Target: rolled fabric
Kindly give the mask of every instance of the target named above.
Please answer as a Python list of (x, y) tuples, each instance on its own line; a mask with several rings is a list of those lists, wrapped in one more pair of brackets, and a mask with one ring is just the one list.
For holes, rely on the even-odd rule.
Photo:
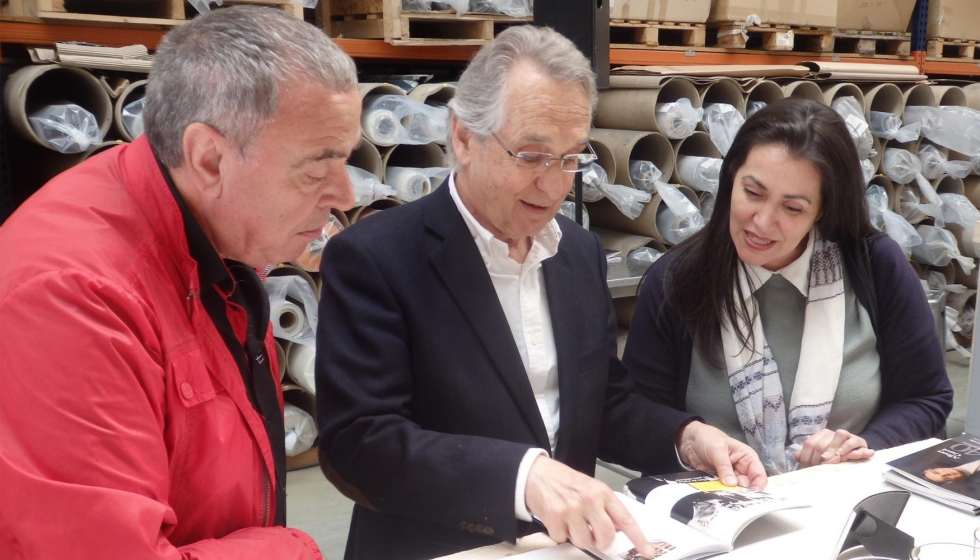
[(295, 336), (302, 331), (306, 323), (306, 317), (302, 308), (298, 305), (286, 299), (276, 299), (274, 301), (270, 299), (270, 315), (273, 319), (274, 336), (281, 337), (290, 337)]
[(363, 134), (371, 143), (381, 146), (391, 146), (398, 143), (398, 137), (401, 127), (400, 120), (392, 111), (385, 109), (370, 109), (364, 111), (361, 118), (361, 122)]
[(309, 413), (290, 403), (286, 403), (284, 409), (285, 445), (286, 455), (292, 457), (309, 450), (312, 446), (317, 436), (317, 429), (314, 419)]
[(393, 167), (386, 168), (385, 176), (388, 185), (395, 189), (396, 193), (394, 196), (402, 201), (409, 202), (416, 200), (431, 192), (432, 188), (431, 181), (428, 176), (419, 169), (406, 167)]
[(677, 174), (682, 184), (698, 191), (716, 194), (718, 189), (722, 159), (718, 158), (700, 156), (678, 155), (677, 160)]
[(316, 391), (315, 380), (315, 360), (316, 348), (314, 344), (293, 344), (290, 349), (287, 359), (289, 364), (288, 371), (289, 377), (298, 385), (304, 389), (315, 395)]

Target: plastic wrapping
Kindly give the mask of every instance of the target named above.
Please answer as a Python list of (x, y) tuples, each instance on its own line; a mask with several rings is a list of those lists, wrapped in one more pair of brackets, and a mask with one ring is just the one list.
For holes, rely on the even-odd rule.
[(959, 252), (955, 237), (950, 232), (939, 227), (927, 225), (919, 225), (916, 229), (922, 239), (922, 243), (912, 248), (912, 256), (919, 262), (935, 266), (945, 266), (954, 259), (966, 275), (970, 274), (975, 266), (974, 259), (962, 256)]
[[(575, 203), (572, 201), (565, 201), (560, 205), (559, 212), (561, 214), (573, 221), (575, 221)], [(587, 230), (589, 229), (589, 215), (587, 209), (583, 204), (582, 227)]]
[(676, 101), (668, 103), (657, 103), (655, 110), (655, 118), (660, 131), (670, 139), (683, 139), (693, 135), (697, 124), (702, 118), (704, 111), (700, 108), (694, 108), (690, 100), (686, 98), (680, 98)]
[(864, 179), (865, 185), (869, 185), (875, 174), (875, 165), (871, 160), (867, 159), (861, 159), (860, 164)]
[[(218, 7), (223, 5), (223, 0), (188, 0), (189, 3), (195, 8), (198, 13), (204, 14), (211, 12), (210, 5), (213, 1)], [(311, 9), (316, 7), (318, 3), (318, 0), (291, 0), (291, 3), (302, 5), (305, 8)]]
[(704, 227), (705, 223), (704, 219), (694, 204), (675, 186), (657, 181), (656, 188), (666, 206), (658, 209), (656, 219), (657, 229), (661, 236), (669, 243), (676, 244), (686, 239)]
[(394, 197), (406, 202), (410, 202), (419, 199), (441, 183), (449, 173), (449, 168), (440, 167), (420, 168), (391, 166), (386, 169), (386, 182), (395, 192)]
[(28, 117), (32, 128), (39, 138), (43, 140), (48, 147), (62, 153), (75, 153), (86, 152), (90, 147), (103, 143), (103, 136), (96, 118), (91, 112), (75, 104), (59, 104), (42, 107)]
[(294, 262), (306, 271), (314, 271), (318, 270), (324, 248), (325, 248), (330, 238), (339, 233), (345, 229), (343, 225), (337, 217), (331, 214), (328, 223), (323, 226), (320, 237), (310, 242), (304, 252)]
[(630, 177), (635, 187), (651, 193), (656, 192), (655, 181), (661, 179), (663, 175), (653, 162), (644, 160), (630, 160), (629, 165), (630, 173)]
[(385, 94), (369, 96), (364, 99), (364, 109), (361, 116), (361, 125), (364, 136), (371, 142), (379, 146), (390, 146), (398, 144), (426, 144), (437, 141), (445, 141), (447, 137), (448, 108), (430, 106), (404, 95)]
[(936, 226), (941, 227), (945, 225), (943, 217), (943, 202), (930, 183), (921, 174), (917, 174), (915, 178), (916, 183), (922, 195), (923, 200), (919, 207), (920, 211), (934, 218)]
[(884, 140), (895, 140), (902, 143), (915, 141), (919, 138), (921, 126), (918, 122), (905, 126), (897, 114), (872, 111), (870, 113), (870, 127), (873, 134)]
[(946, 223), (953, 223), (965, 228), (974, 226), (980, 219), (980, 212), (966, 196), (952, 193), (944, 193), (939, 195), (943, 203), (942, 210), (943, 214), (943, 218)]
[(973, 174), (980, 175), (980, 153), (979, 153), (971, 158), (972, 169), (971, 171)]
[(917, 174), (921, 173), (921, 165), (918, 158), (907, 150), (899, 148), (885, 148), (882, 164), (882, 170), (887, 177), (897, 184), (907, 184), (912, 182)]
[(767, 103), (762, 101), (752, 101), (747, 104), (746, 113), (746, 120), (752, 116), (759, 111), (763, 109), (767, 106)]
[[(272, 276), (266, 278), (263, 285), (269, 297), (270, 307), (270, 319), (272, 320), (274, 336), (301, 344), (315, 344), (316, 329), (318, 321), (318, 310), (317, 299), (312, 287), (303, 277), (296, 275)], [(280, 316), (297, 314), (297, 310), (302, 313), (296, 320), (302, 325), (288, 324), (279, 320)]]
[(727, 155), (736, 135), (746, 120), (733, 105), (721, 103), (713, 103), (704, 108), (702, 119), (714, 145), (722, 155)]
[(719, 158), (678, 155), (677, 160), (677, 173), (681, 183), (693, 189), (717, 195), (720, 179), (720, 173), (723, 160)]
[(948, 160), (947, 156), (934, 146), (930, 144), (924, 144), (919, 147), (918, 154), (922, 169), (922, 175), (929, 179), (936, 179), (945, 174), (961, 179), (966, 177), (971, 171), (973, 166), (972, 162), (959, 160)]
[(606, 198), (610, 200), (621, 212), (632, 220), (635, 220), (643, 210), (645, 204), (650, 202), (652, 198), (651, 193), (623, 185), (604, 183), (599, 185)]
[(134, 139), (144, 133), (143, 120), (143, 112), (145, 105), (145, 98), (141, 98), (124, 106), (121, 112), (122, 125), (129, 134)]
[(627, 265), (631, 268), (647, 268), (657, 261), (664, 253), (650, 247), (640, 247), (629, 252), (627, 256)]
[(980, 112), (965, 107), (947, 107), (907, 106), (905, 112), (905, 123), (917, 122), (921, 124), (922, 130), (922, 135), (934, 143), (960, 153), (967, 154), (973, 154), (980, 153)]
[(716, 195), (707, 192), (701, 199), (700, 207), (701, 205), (701, 214), (706, 222), (711, 219), (716, 202)]
[(438, 4), (445, 4), (454, 9), (459, 16), (468, 13), (501, 14), (513, 17), (524, 17), (532, 15), (533, 11), (533, 0), (439, 0), (439, 2), (430, 2)]
[(608, 177), (605, 169), (596, 163), (591, 163), (583, 172), (583, 202), (596, 202), (600, 200), (605, 196), (603, 192), (600, 188), (600, 185), (608, 182)]
[(394, 196), (398, 193), (391, 187), (381, 182), (379, 178), (372, 173), (357, 167), (347, 165), (347, 170), (353, 189), (355, 196), (355, 207), (366, 206), (379, 199)]
[(889, 209), (889, 201), (884, 188), (879, 185), (873, 185), (868, 188), (866, 196), (868, 203), (869, 216), (873, 226), (884, 232), (902, 247), (906, 257), (911, 257), (911, 248), (922, 243), (922, 239), (911, 224), (904, 218)]
[(843, 119), (854, 142), (860, 159), (866, 159), (876, 155), (873, 146), (873, 137), (870, 126), (864, 117), (864, 113), (858, 100), (851, 96), (844, 96), (833, 100), (831, 106)]
[(311, 449), (317, 436), (317, 429), (314, 419), (309, 413), (290, 403), (285, 403), (284, 410), (285, 448), (286, 455), (292, 457)]
[(878, 230), (883, 231), (885, 226), (882, 217), (882, 213), (888, 210), (890, 205), (885, 189), (879, 185), (870, 185), (866, 192), (866, 196), (870, 222)]

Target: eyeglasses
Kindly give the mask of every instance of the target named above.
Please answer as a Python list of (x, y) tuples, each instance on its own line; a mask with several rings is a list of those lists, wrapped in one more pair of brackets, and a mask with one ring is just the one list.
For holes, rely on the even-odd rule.
[(550, 167), (554, 162), (559, 161), (561, 171), (569, 173), (580, 173), (599, 158), (591, 146), (587, 144), (589, 153), (571, 154), (560, 157), (556, 157), (551, 153), (521, 151), (516, 153), (509, 149), (495, 133), (491, 132), (491, 135), (509, 155), (515, 159), (519, 168), (542, 171)]

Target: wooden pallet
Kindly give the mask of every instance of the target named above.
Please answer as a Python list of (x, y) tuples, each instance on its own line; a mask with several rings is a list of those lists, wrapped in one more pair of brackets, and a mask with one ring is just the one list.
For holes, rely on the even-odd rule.
[[(85, 3), (75, 3), (70, 0), (8, 0), (0, 12), (4, 15), (36, 17), (46, 20), (71, 23), (100, 24), (116, 25), (121, 24), (140, 27), (170, 27), (182, 24), (198, 12), (183, 0), (159, 0), (155, 2), (141, 2), (123, 10), (116, 10), (111, 13), (93, 13), (77, 11), (79, 7), (86, 7)], [(284, 10), (300, 18), (304, 17), (302, 5), (293, 3), (288, 0), (224, 0), (223, 6), (250, 4), (269, 6)]]
[(858, 30), (837, 30), (832, 34), (835, 41), (833, 51), (840, 53), (853, 53), (865, 55), (887, 55), (910, 56), (911, 48), (911, 34), (906, 32), (881, 32)]
[(396, 45), (481, 45), (491, 40), (498, 33), (508, 26), (529, 23), (532, 17), (519, 18), (490, 14), (471, 14), (457, 15), (453, 10), (421, 12), (404, 11), (401, 7), (401, 0), (321, 0), (321, 6), (318, 10), (318, 20), (332, 37), (358, 38), (377, 38)]
[(706, 24), (659, 22), (613, 19), (610, 23), (610, 48), (645, 48), (663, 46), (694, 47), (704, 47), (706, 40)]
[(711, 22), (707, 25), (713, 31), (707, 35), (712, 46), (735, 49), (760, 49), (768, 51), (793, 51), (822, 53), (834, 51), (834, 29), (825, 27), (793, 26), (782, 24), (767, 24), (743, 27), (744, 22), (731, 21), (733, 22)]
[(927, 40), (927, 57), (933, 58), (954, 59), (975, 59), (976, 52), (977, 41), (973, 40), (955, 39), (933, 38)]

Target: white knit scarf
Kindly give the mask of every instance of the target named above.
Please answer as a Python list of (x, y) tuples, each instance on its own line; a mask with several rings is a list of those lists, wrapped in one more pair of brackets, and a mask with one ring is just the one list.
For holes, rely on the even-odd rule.
[(799, 466), (793, 455), (808, 437), (826, 426), (842, 367), (845, 314), (845, 305), (842, 256), (837, 245), (812, 232), (806, 250), (800, 258), (808, 258), (810, 262), (807, 299), (799, 362), (795, 382), (787, 411), (777, 365), (772, 355), (764, 333), (754, 293), (770, 276), (748, 267), (739, 267), (739, 281), (752, 322), (747, 326), (739, 316), (738, 327), (741, 332), (751, 332), (750, 346), (741, 346), (727, 319), (723, 322), (721, 332), (730, 386), (739, 420), (748, 443), (756, 450), (769, 473), (774, 474), (796, 470)]

